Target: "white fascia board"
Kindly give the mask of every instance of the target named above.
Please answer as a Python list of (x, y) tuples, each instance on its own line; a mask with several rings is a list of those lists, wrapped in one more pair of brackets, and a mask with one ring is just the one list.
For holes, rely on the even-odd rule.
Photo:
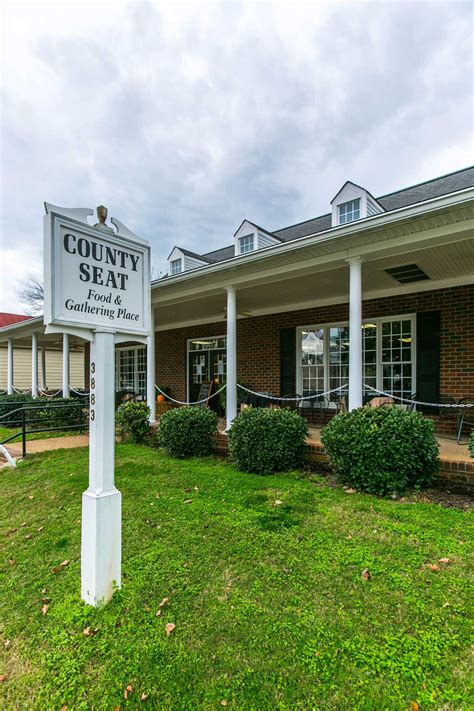
[(183, 253), (179, 247), (175, 246), (172, 251), (168, 257), (168, 262), (170, 262), (179, 258), (183, 259)]
[[(332, 227), (324, 231), (308, 235), (279, 244), (263, 248), (243, 255), (239, 255), (217, 263), (197, 268), (181, 274), (169, 277), (165, 280), (154, 280), (151, 285), (152, 289), (159, 288), (186, 281), (205, 274), (210, 274), (225, 270), (230, 266), (244, 265), (254, 260), (264, 260), (269, 254), (274, 255), (284, 254), (301, 248), (335, 240), (339, 241), (338, 248), (343, 249), (342, 240), (364, 230), (370, 230), (392, 225), (397, 222), (425, 214), (429, 214), (448, 207), (455, 207), (474, 200), (474, 188), (468, 188), (459, 191), (408, 206), (389, 211), (339, 226)], [(410, 235), (411, 243), (416, 242), (416, 236)]]
[(44, 326), (43, 315), (35, 317), (8, 325), (0, 328), (0, 341), (5, 340), (16, 335), (20, 332), (20, 335), (27, 335), (30, 333), (40, 333), (44, 332)]

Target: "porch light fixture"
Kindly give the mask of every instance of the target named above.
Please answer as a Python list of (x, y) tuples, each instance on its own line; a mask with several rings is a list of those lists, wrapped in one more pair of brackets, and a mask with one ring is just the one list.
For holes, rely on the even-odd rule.
[(401, 284), (407, 284), (431, 279), (421, 268), (419, 268), (415, 263), (403, 266), (395, 267), (384, 270), (387, 274), (395, 279)]

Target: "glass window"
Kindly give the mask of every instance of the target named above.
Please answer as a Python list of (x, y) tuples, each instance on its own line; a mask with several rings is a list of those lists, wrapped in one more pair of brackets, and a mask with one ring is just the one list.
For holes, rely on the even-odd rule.
[(180, 257), (180, 259), (172, 260), (170, 262), (170, 275), (174, 275), (182, 272), (182, 261)]
[(189, 351), (209, 350), (216, 349), (226, 349), (226, 337), (211, 337), (209, 338), (200, 338), (189, 341)]
[(344, 224), (356, 220), (360, 219), (360, 199), (356, 199), (342, 204), (338, 206), (339, 212), (339, 224)]
[(132, 348), (123, 348), (116, 350), (115, 371), (116, 389), (129, 391), (144, 397), (146, 393), (146, 347), (134, 347)]
[(315, 391), (324, 391), (324, 329), (317, 329), (315, 330), (303, 330), (301, 334), (301, 373), (302, 395), (308, 395)]
[(249, 253), (247, 252), (253, 251), (254, 247), (254, 234), (249, 234), (239, 238), (239, 254)]
[[(363, 372), (363, 382), (367, 385), (401, 397), (409, 397), (414, 391), (415, 353), (413, 339), (413, 317), (397, 318), (390, 319), (377, 319), (364, 322), (362, 326)], [(322, 392), (348, 385), (349, 377), (349, 327), (345, 324), (330, 324), (319, 327), (311, 327), (299, 329), (299, 358), (297, 378), (297, 391), (304, 396), (316, 391)], [(373, 395), (370, 390), (366, 390), (365, 395)]]
[(329, 389), (337, 388), (348, 383), (349, 371), (349, 329), (346, 325), (341, 327), (331, 327), (329, 331)]
[(410, 397), (414, 390), (413, 383), (413, 360), (412, 333), (412, 319), (385, 321), (382, 326), (381, 362), (382, 366), (382, 389), (400, 397)]

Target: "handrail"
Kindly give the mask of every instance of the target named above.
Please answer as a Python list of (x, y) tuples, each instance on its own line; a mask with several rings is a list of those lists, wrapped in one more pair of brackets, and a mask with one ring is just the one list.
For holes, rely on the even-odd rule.
[[(21, 429), (0, 442), (1, 446), (21, 436), (22, 440), (22, 457), (26, 456), (26, 435), (43, 432), (49, 432), (79, 429), (80, 430), (87, 429), (89, 425), (87, 417), (83, 418), (84, 409), (88, 408), (88, 404), (81, 402), (74, 403), (47, 403), (40, 405), (25, 404), (24, 406), (8, 412), (0, 417), (2, 419), (15, 413), (21, 413), (18, 420), (13, 421), (13, 426), (19, 422), (21, 423)], [(77, 409), (79, 422), (75, 424), (63, 424), (60, 426), (37, 427), (34, 429), (27, 429), (27, 424), (42, 424), (40, 419), (27, 420), (27, 413), (31, 411), (39, 410), (51, 412), (45, 418), (47, 422), (51, 423), (59, 419), (54, 414), (54, 410), (58, 411), (61, 409)]]

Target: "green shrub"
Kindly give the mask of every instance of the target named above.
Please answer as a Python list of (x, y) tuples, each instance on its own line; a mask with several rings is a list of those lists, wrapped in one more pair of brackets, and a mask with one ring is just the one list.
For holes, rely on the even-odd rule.
[(143, 443), (149, 432), (150, 426), (149, 422), (150, 414), (150, 409), (145, 402), (129, 401), (120, 405), (116, 411), (116, 419), (123, 441), (128, 435), (134, 443)]
[(469, 446), (471, 457), (474, 458), (474, 430), (472, 430), (470, 435)]
[(5, 394), (0, 396), (0, 427), (9, 427), (18, 425), (21, 421), (21, 413), (17, 412), (13, 412), (24, 405), (31, 404), (35, 401), (30, 394), (23, 393), (19, 394), (14, 393), (10, 395)]
[(301, 463), (306, 448), (305, 441), (308, 430), (306, 420), (297, 413), (288, 409), (271, 409), (250, 407), (243, 410), (233, 422), (229, 432), (229, 451), (238, 468), (242, 470), (265, 475), (278, 471), (283, 471), (298, 467)]
[(23, 406), (34, 406), (32, 410), (25, 411), (26, 430), (54, 427), (63, 427), (87, 422), (87, 414), (88, 402), (83, 403), (82, 413), (80, 407), (62, 407), (61, 405), (79, 404), (77, 398), (54, 398), (42, 397), (34, 398), (29, 394), (16, 394), (0, 396), (0, 427), (21, 427), (22, 421), (22, 412), (16, 411)]
[(396, 407), (381, 407), (379, 408), (362, 408), (336, 415), (322, 431), (321, 439), (336, 474), (345, 484), (373, 494), (388, 495), (403, 492), (407, 487), (428, 485), (439, 468), (438, 451), (438, 444), (434, 434), (434, 422), (418, 412), (408, 412)]
[(160, 445), (170, 454), (177, 457), (204, 456), (212, 453), (213, 443), (213, 436), (217, 428), (217, 414), (208, 408), (193, 406), (184, 406), (179, 408), (174, 408), (160, 416), (158, 434)]

